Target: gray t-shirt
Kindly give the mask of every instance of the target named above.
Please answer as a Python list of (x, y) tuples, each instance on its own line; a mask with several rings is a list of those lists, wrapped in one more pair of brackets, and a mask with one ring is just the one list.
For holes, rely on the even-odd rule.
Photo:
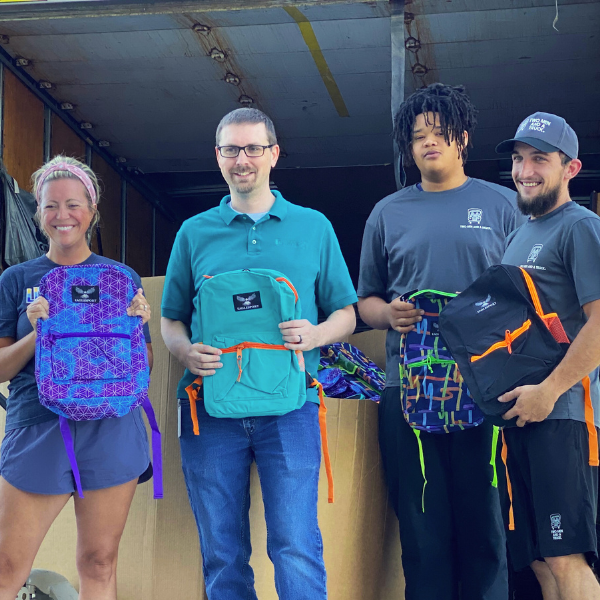
[[(524, 221), (516, 206), (516, 194), (508, 188), (470, 177), (461, 187), (441, 192), (426, 192), (416, 185), (401, 190), (383, 199), (376, 205), (367, 221), (363, 239), (358, 290), (358, 297), (378, 296), (389, 302), (407, 292), (418, 289), (434, 289), (451, 293), (463, 291), (488, 267), (501, 262), (506, 236)], [(388, 329), (386, 341), (386, 386), (399, 386), (399, 353), (400, 333)]]
[[(0, 338), (9, 337), (17, 341), (28, 335), (33, 330), (26, 313), (27, 307), (37, 296), (39, 283), (43, 275), (59, 265), (44, 256), (12, 266), (0, 275)], [(33, 357), (27, 364), (10, 382), (7, 406), (6, 431), (36, 424), (57, 418), (58, 416), (40, 404), (35, 376), (35, 361)], [(100, 263), (121, 264), (109, 259), (92, 253), (82, 264), (96, 264)], [(123, 265), (131, 274), (138, 288), (142, 287), (139, 275), (129, 267)], [(145, 340), (148, 344), (151, 340), (147, 323), (144, 327)]]
[[(557, 313), (570, 340), (573, 341), (587, 320), (582, 305), (600, 298), (600, 217), (574, 202), (568, 202), (548, 214), (536, 219), (530, 219), (507, 239), (503, 263), (522, 267), (529, 272), (540, 294), (548, 304), (542, 306), (545, 312)], [(585, 422), (583, 386), (579, 383), (560, 397), (548, 419), (569, 419)], [(590, 374), (592, 399), (596, 425), (600, 427), (600, 394), (597, 368)]]

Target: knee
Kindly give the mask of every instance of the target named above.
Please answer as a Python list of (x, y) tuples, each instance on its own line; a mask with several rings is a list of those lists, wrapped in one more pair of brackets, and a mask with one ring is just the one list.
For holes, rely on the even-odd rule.
[(577, 554), (575, 555), (571, 555), (555, 557), (548, 557), (544, 559), (555, 579), (559, 581), (566, 579), (568, 576), (572, 576), (582, 569), (590, 569), (583, 554)]
[(25, 570), (19, 565), (18, 565), (10, 555), (4, 552), (0, 552), (0, 589), (15, 589), (15, 593), (26, 582), (29, 572), (26, 568)]
[(112, 580), (116, 574), (117, 552), (96, 549), (85, 552), (78, 556), (77, 561), (77, 567), (80, 578), (102, 582), (108, 582)]

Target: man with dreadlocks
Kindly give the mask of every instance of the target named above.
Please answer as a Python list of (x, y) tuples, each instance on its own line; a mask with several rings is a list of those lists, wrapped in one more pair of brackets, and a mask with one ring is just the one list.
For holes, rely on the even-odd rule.
[(412, 304), (399, 300), (401, 295), (413, 290), (433, 289), (453, 293), (465, 289), (489, 266), (502, 262), (505, 237), (520, 224), (514, 193), (504, 187), (468, 177), (463, 170), (476, 121), (476, 112), (463, 88), (436, 83), (414, 93), (400, 107), (394, 119), (394, 135), (405, 162), (417, 164), (422, 182), (389, 195), (376, 205), (367, 222), (363, 241), (358, 291), (360, 316), (372, 328), (387, 330), (386, 353), (386, 387), (380, 405), (380, 444), (390, 497), (399, 520), (407, 600), (506, 600), (508, 593), (505, 543), (497, 490), (492, 484), (491, 452), (494, 428), (485, 422), (467, 430), (444, 434), (420, 432), (427, 484), (425, 489), (417, 436), (405, 420), (400, 399), (399, 352), (401, 334), (409, 332), (422, 317)]

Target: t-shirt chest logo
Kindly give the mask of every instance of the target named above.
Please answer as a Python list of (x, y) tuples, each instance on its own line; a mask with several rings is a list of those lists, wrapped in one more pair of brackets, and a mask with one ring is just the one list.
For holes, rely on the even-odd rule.
[(98, 286), (71, 286), (72, 301), (75, 303), (80, 303), (97, 304), (99, 301), (99, 290)]
[(469, 208), (468, 211), (468, 224), (471, 225), (475, 224), (480, 226), (483, 212), (482, 209), (476, 208)]
[(252, 310), (262, 308), (262, 305), (259, 291), (255, 291), (246, 293), (233, 295), (233, 299), (234, 309), (237, 312), (241, 311)]
[(26, 290), (26, 304), (30, 304), (34, 302), (34, 300), (36, 300), (39, 295), (39, 287), (35, 287), (31, 288), (29, 286)]
[(461, 224), (460, 227), (462, 229), (491, 230), (491, 227), (482, 225), (483, 215), (483, 210), (480, 208), (469, 208), (467, 211), (467, 224)]
[(543, 244), (535, 244), (532, 248), (527, 258), (528, 263), (532, 262), (534, 263), (538, 257), (543, 247)]

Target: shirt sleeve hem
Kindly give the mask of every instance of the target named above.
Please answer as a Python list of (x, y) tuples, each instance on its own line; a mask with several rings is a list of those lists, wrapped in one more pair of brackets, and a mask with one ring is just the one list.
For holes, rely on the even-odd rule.
[(329, 316), (334, 312), (343, 308), (350, 305), (355, 304), (358, 300), (356, 294), (351, 294), (341, 299), (331, 303), (325, 306), (321, 306), (322, 310)]
[(185, 324), (189, 324), (190, 319), (189, 314), (183, 313), (179, 311), (170, 308), (162, 307), (161, 310), (161, 316), (169, 319), (182, 322)]
[(585, 297), (580, 300), (581, 306), (600, 299), (600, 291), (590, 294), (586, 295)]

